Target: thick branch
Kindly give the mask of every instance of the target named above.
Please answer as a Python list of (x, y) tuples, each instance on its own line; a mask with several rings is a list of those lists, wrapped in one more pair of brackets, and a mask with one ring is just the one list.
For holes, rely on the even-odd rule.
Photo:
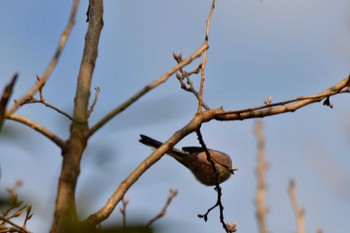
[(89, 100), (92, 75), (94, 70), (100, 36), (103, 25), (103, 21), (102, 17), (103, 13), (103, 0), (90, 0), (89, 5), (89, 13), (90, 19), (87, 33), (85, 37), (85, 46), (79, 73), (76, 93), (74, 107), (73, 121), (71, 125), (71, 133), (66, 145), (62, 152), (63, 158), (62, 168), (59, 181), (54, 221), (51, 227), (51, 233), (70, 232), (76, 232), (78, 225), (78, 220), (75, 202), (75, 192), (77, 180), (80, 172), (80, 164), (81, 158), (87, 144), (88, 126), (87, 120), (88, 116), (88, 104)]

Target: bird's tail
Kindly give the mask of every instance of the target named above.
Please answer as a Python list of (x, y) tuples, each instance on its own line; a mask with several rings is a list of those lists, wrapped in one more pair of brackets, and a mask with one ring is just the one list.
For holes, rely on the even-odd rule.
[[(149, 146), (155, 149), (159, 148), (163, 143), (150, 137), (141, 134), (140, 137), (142, 138), (138, 141), (145, 145)], [(185, 153), (180, 150), (173, 148), (167, 152), (170, 155), (177, 159), (177, 160), (182, 158), (180, 157), (186, 156), (186, 153)]]

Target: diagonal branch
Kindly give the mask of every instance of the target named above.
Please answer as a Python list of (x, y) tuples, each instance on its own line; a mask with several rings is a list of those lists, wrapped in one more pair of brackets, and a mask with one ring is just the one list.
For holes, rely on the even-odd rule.
[(7, 116), (12, 114), (20, 106), (36, 93), (45, 83), (53, 71), (57, 64), (64, 47), (70, 34), (72, 28), (75, 22), (76, 15), (79, 3), (79, 0), (74, 0), (69, 21), (64, 31), (61, 36), (58, 46), (54, 55), (47, 68), (41, 77), (40, 81), (38, 81), (32, 89), (31, 89), (23, 96), (17, 101), (15, 103), (6, 113)]
[[(28, 100), (23, 103), (23, 105), (26, 104), (40, 103), (46, 106), (47, 107), (52, 109), (61, 114), (70, 120), (72, 120), (72, 118), (69, 114), (49, 103), (48, 103), (44, 97), (43, 92), (43, 88), (45, 84), (45, 82), (43, 85), (39, 87), (38, 92), (39, 90), (39, 100), (34, 98), (33, 97), (28, 99)], [(40, 78), (41, 79), (38, 75), (37, 77), (37, 82), (40, 82)]]
[(170, 149), (178, 142), (183, 138), (189, 134), (197, 130), (200, 125), (204, 122), (206, 122), (214, 118), (215, 115), (223, 111), (220, 109), (215, 109), (208, 111), (202, 113), (204, 114), (196, 114), (192, 120), (186, 125), (173, 134), (171, 138), (166, 141), (166, 142), (150, 155), (135, 168), (128, 176), (125, 180), (120, 183), (118, 188), (115, 191), (110, 197), (102, 208), (96, 212), (92, 214), (83, 222), (87, 227), (96, 225), (108, 218), (113, 211), (116, 206), (123, 197), (128, 190), (138, 179), (141, 176), (154, 164)]
[(183, 138), (189, 134), (196, 131), (202, 123), (207, 122), (214, 119), (222, 121), (230, 120), (230, 121), (247, 119), (250, 118), (257, 118), (294, 111), (307, 105), (313, 103), (318, 102), (325, 98), (339, 93), (343, 93), (343, 89), (349, 85), (349, 77), (347, 77), (339, 82), (339, 83), (317, 95), (308, 98), (304, 97), (302, 99), (288, 105), (274, 108), (268, 105), (258, 109), (254, 108), (252, 110), (234, 111), (225, 112), (222, 108), (216, 109), (212, 109), (205, 111), (201, 114), (196, 114), (190, 122), (182, 128), (175, 132), (171, 138), (149, 156), (135, 168), (123, 182), (121, 182), (119, 186), (101, 209), (91, 215), (82, 222), (88, 226), (94, 226), (100, 223), (109, 217), (115, 207), (123, 197), (128, 190), (138, 179), (145, 172), (165, 154), (170, 149)]
[(146, 228), (149, 227), (156, 221), (162, 217), (165, 216), (167, 209), (176, 195), (177, 195), (178, 191), (177, 189), (173, 190), (170, 190), (170, 193), (164, 206), (161, 210), (155, 217), (150, 220), (149, 221), (145, 226)]
[(90, 136), (93, 134), (110, 120), (135, 102), (141, 97), (147, 93), (161, 84), (167, 81), (171, 75), (172, 75), (178, 70), (192, 62), (195, 59), (200, 56), (205, 51), (209, 48), (207, 43), (204, 43), (199, 49), (190, 56), (177, 65), (172, 68), (158, 79), (151, 83), (146, 86), (123, 103), (117, 107), (109, 113), (94, 125), (90, 128), (89, 135)]
[(304, 96), (289, 100), (272, 104), (265, 105), (241, 110), (229, 111), (224, 111), (218, 114), (215, 118), (217, 120), (224, 121), (239, 120), (243, 120), (251, 118), (260, 118), (273, 115), (280, 114), (288, 112), (293, 112), (303, 107), (313, 103), (319, 102), (328, 97), (339, 94), (344, 93), (350, 93), (349, 89), (350, 81), (350, 76), (348, 76), (335, 85), (318, 94), (311, 96)]
[(64, 148), (65, 144), (65, 141), (60, 138), (55, 134), (41, 125), (25, 117), (19, 115), (13, 114), (12, 114), (6, 118), (16, 121), (24, 124), (28, 126), (36, 131), (40, 133), (49, 139), (61, 148)]

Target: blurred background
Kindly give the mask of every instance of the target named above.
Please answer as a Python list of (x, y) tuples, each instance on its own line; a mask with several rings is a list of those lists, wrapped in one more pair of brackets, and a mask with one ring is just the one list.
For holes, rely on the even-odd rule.
[[(306, 0), (284, 1), (267, 0), (231, 1), (217, 1), (211, 25), (204, 97), (205, 102), (212, 108), (223, 106), (225, 110), (235, 110), (260, 105), (271, 96), (274, 103), (304, 95), (313, 95), (337, 83), (349, 74), (350, 54), (350, 2), (346, 0)], [(295, 112), (264, 118), (267, 159), (271, 165), (267, 175), (268, 228), (272, 232), (296, 232), (296, 221), (287, 191), (289, 179), (295, 178), (299, 204), (306, 209), (305, 223), (307, 232), (316, 232), (319, 227), (326, 232), (341, 233), (350, 228), (350, 191), (349, 152), (350, 146), (349, 95), (340, 95), (331, 98), (333, 109), (315, 103)], [(92, 87), (99, 86), (101, 90), (97, 104), (89, 121), (91, 125), (143, 87), (159, 77), (176, 64), (172, 56), (173, 51), (186, 57), (200, 47), (204, 39), (205, 23), (211, 4), (210, 0), (181, 0), (117, 1), (105, 0), (104, 5), (104, 24)], [(91, 138), (82, 162), (81, 173), (77, 189), (78, 210), (83, 218), (103, 205), (119, 184), (152, 151), (138, 142), (140, 133), (162, 140), (168, 139), (174, 131), (184, 126), (195, 114), (197, 103), (195, 97), (181, 90), (177, 78), (173, 78), (149, 93), (101, 129)], [(34, 83), (37, 75), (41, 75), (50, 61), (57, 46), (59, 38), (67, 23), (71, 8), (71, 1), (13, 1), (3, 0), (0, 9), (1, 34), (0, 39), (0, 81), (1, 91), (16, 71), (20, 74), (12, 97), (18, 100)], [(162, 232), (223, 232), (219, 219), (219, 210), (212, 211), (206, 223), (198, 217), (216, 202), (216, 191), (198, 183), (192, 174), (170, 157), (165, 156), (142, 176), (125, 196), (131, 201), (127, 207), (127, 222), (146, 223), (162, 209), (171, 188), (179, 190), (165, 216), (153, 225)], [(33, 217), (27, 225), (32, 232), (47, 232), (51, 223), (61, 164), (60, 150), (47, 139), (25, 126), (7, 120), (0, 135), (0, 162), (1, 170), (0, 195), (5, 197), (7, 189), (19, 179), (23, 181), (23, 186), (17, 190), (20, 198), (33, 205)], [(231, 122), (210, 122), (202, 126), (202, 132), (208, 147), (224, 151), (231, 155), (235, 167), (240, 168), (233, 177), (222, 185), (226, 222), (236, 222), (239, 232), (258, 232), (255, 215), (256, 175), (256, 142), (253, 132), (254, 120)], [(73, 30), (58, 65), (44, 88), (44, 96), (47, 101), (71, 114), (87, 25), (86, 20), (87, 1), (82, 1)], [(69, 133), (69, 120), (38, 103), (21, 107), (16, 113), (37, 121), (66, 140)], [(104, 226), (121, 223), (122, 219), (118, 207)], [(190, 135), (176, 146), (199, 145), (195, 135)], [(201, 60), (196, 60), (185, 69), (190, 70), (198, 66)]]

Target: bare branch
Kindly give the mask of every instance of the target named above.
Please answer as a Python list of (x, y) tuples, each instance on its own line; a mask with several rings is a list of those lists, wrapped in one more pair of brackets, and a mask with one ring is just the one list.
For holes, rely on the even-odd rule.
[[(7, 207), (1, 211), (0, 222), (0, 232), (7, 232), (30, 233), (30, 232), (26, 227), (27, 221), (31, 219), (32, 215), (31, 210), (31, 206), (26, 204), (22, 206), (23, 202), (24, 201), (19, 201), (16, 189), (22, 185), (22, 181), (21, 180), (17, 180), (13, 186), (14, 187), (7, 188), (7, 191), (9, 195), (8, 202), (7, 201), (8, 206), (9, 207)], [(26, 209), (26, 215), (23, 222), (22, 226), (19, 225), (15, 223), (12, 219), (16, 219), (20, 217), (25, 209)]]
[(217, 193), (217, 201), (213, 206), (209, 208), (205, 214), (198, 214), (197, 216), (204, 219), (204, 221), (207, 221), (208, 219), (208, 215), (211, 211), (217, 207), (219, 207), (220, 213), (220, 222), (225, 231), (228, 233), (236, 232), (236, 224), (230, 223), (225, 223), (224, 218), (224, 212), (223, 214), (224, 207), (221, 200), (222, 192), (221, 186), (218, 184), (216, 184), (215, 190)]
[(295, 214), (297, 222), (297, 233), (304, 233), (305, 231), (304, 222), (304, 218), (305, 210), (302, 208), (300, 208), (298, 202), (296, 194), (295, 184), (294, 180), (290, 180), (288, 192), (289, 193), (292, 204)]
[(109, 113), (94, 125), (90, 128), (89, 135), (90, 136), (94, 133), (105, 124), (114, 117), (123, 111), (128, 107), (138, 100), (141, 97), (147, 93), (161, 84), (167, 81), (169, 77), (175, 73), (176, 71), (192, 62), (195, 59), (200, 56), (204, 51), (208, 49), (208, 44), (204, 43), (199, 49), (190, 56), (184, 60), (184, 61), (177, 65), (172, 68), (159, 78), (153, 82), (143, 88), (119, 106), (117, 107)]
[(80, 165), (82, 156), (87, 145), (88, 133), (88, 107), (92, 77), (98, 52), (98, 46), (101, 33), (103, 26), (103, 0), (89, 0), (89, 14), (90, 18), (85, 39), (84, 49), (77, 82), (77, 87), (74, 102), (73, 120), (70, 129), (70, 136), (67, 141), (66, 146), (62, 151), (63, 159), (61, 171), (59, 179), (54, 218), (50, 231), (51, 233), (70, 232), (75, 228), (80, 227), (76, 207), (75, 194), (78, 177), (80, 173)]
[(70, 120), (73, 120), (72, 116), (69, 115), (69, 114), (58, 108), (49, 103), (44, 99), (36, 100), (38, 99), (32, 98), (30, 99), (29, 99), (24, 103), (23, 104), (23, 105), (27, 104), (31, 104), (38, 103), (45, 105), (47, 107), (52, 109), (61, 114)]
[(78, 8), (79, 2), (79, 0), (74, 0), (69, 21), (64, 31), (61, 36), (58, 46), (54, 55), (52, 59), (47, 68), (43, 74), (41, 80), (37, 82), (35, 86), (30, 89), (22, 98), (15, 102), (15, 103), (6, 113), (7, 116), (12, 114), (14, 111), (31, 97), (45, 84), (47, 80), (50, 76), (57, 64), (64, 47), (70, 34), (72, 28), (75, 22), (76, 14)]
[(126, 226), (126, 208), (129, 203), (129, 199), (127, 198), (123, 198), (122, 201), (122, 207), (119, 208), (121, 209), (119, 209), (122, 214), (122, 220), (123, 218), (122, 224), (124, 229)]
[(189, 134), (195, 131), (202, 123), (214, 118), (214, 116), (223, 111), (222, 109), (212, 109), (214, 110), (207, 111), (200, 115), (196, 114), (194, 118), (185, 126), (177, 131), (161, 146), (150, 155), (135, 168), (123, 182), (121, 183), (102, 208), (96, 212), (82, 222), (88, 226), (94, 226), (107, 219), (114, 209), (115, 207), (123, 197), (127, 191), (138, 179), (143, 173), (155, 163), (170, 149), (178, 142), (183, 138)]
[(177, 195), (178, 191), (178, 190), (174, 189), (176, 190), (170, 190), (170, 193), (167, 199), (166, 203), (162, 209), (159, 213), (158, 215), (157, 215), (148, 222), (145, 227), (146, 227), (146, 228), (151, 226), (154, 222), (164, 216), (165, 216), (166, 212), (167, 209), (174, 197)]
[(214, 158), (213, 159), (205, 143), (199, 127), (196, 131), (197, 137), (200, 144), (202, 148), (205, 152), (206, 154), (206, 158), (210, 164), (212, 169), (216, 176), (216, 184), (219, 185), (219, 181), (220, 175), (218, 170), (215, 165)]
[[(180, 68), (178, 73), (176, 73), (176, 77), (179, 81), (182, 89), (188, 92), (190, 92), (194, 94), (198, 101), (199, 101), (199, 94), (195, 89), (192, 81), (190, 77), (193, 74), (198, 74), (200, 71), (202, 66), (200, 63), (195, 70), (188, 72), (186, 71), (182, 68)], [(175, 60), (179, 63), (182, 62), (182, 55), (173, 53), (173, 56)], [(207, 110), (211, 109), (203, 102), (202, 103), (203, 107)], [(186, 80), (186, 83), (183, 81)]]
[(216, 116), (215, 119), (222, 121), (233, 120), (242, 120), (252, 118), (260, 118), (272, 115), (280, 114), (288, 112), (293, 112), (303, 107), (313, 103), (319, 102), (328, 97), (331, 96), (343, 93), (350, 93), (348, 86), (349, 85), (350, 77), (348, 76), (335, 85), (316, 95), (310, 96), (302, 96), (294, 99), (276, 103), (272, 104), (264, 105), (256, 107), (239, 110), (231, 111), (224, 111)]
[[(13, 226), (13, 231), (10, 231), (7, 227), (7, 231), (4, 232), (12, 232), (27, 233), (31, 233), (31, 232), (23, 227), (20, 226), (9, 219), (8, 219), (4, 217), (0, 216), (0, 220), (5, 222)], [(0, 230), (1, 232), (1, 228)]]
[(47, 129), (43, 126), (25, 117), (19, 115), (13, 114), (12, 114), (6, 118), (16, 121), (26, 125), (45, 136), (61, 148), (64, 148), (65, 144), (65, 141), (60, 138), (55, 134)]
[[(198, 106), (197, 113), (201, 113), (202, 112), (203, 100), (203, 93), (205, 77), (205, 69), (207, 58), (207, 50), (205, 50), (203, 56), (203, 60), (201, 64), (201, 77), (200, 84), (199, 97), (199, 101)], [(215, 0), (213, 0), (212, 3), (210, 11), (208, 17), (206, 21), (206, 28), (205, 39), (205, 43), (208, 43), (210, 26), (211, 19), (213, 12), (215, 8)]]
[[(296, 103), (269, 110), (260, 109), (249, 111), (245, 110), (242, 112), (237, 111), (233, 112), (225, 112), (222, 108), (216, 109), (211, 109), (206, 111), (201, 114), (196, 114), (190, 122), (182, 128), (173, 134), (171, 138), (136, 167), (135, 169), (119, 186), (101, 209), (84, 220), (85, 224), (93, 226), (105, 220), (112, 212), (115, 207), (127, 191), (147, 169), (151, 167), (155, 163), (170, 149), (179, 141), (187, 135), (197, 130), (202, 123), (207, 122), (214, 119), (219, 120), (241, 120), (250, 118), (254, 118), (294, 111), (309, 104), (321, 101), (325, 96), (334, 95), (338, 93), (342, 93), (342, 89), (348, 85), (349, 81), (349, 77), (347, 77), (334, 86), (321, 93), (318, 95), (298, 101)], [(127, 101), (131, 104), (136, 99)], [(94, 129), (98, 128), (102, 125), (98, 124)], [(266, 108), (265, 104), (262, 108)], [(95, 132), (96, 130), (91, 131)], [(174, 72), (176, 72), (175, 68)]]
[(256, 170), (257, 181), (258, 181), (257, 187), (256, 204), (257, 207), (256, 212), (256, 216), (258, 221), (259, 233), (268, 233), (266, 217), (268, 210), (265, 205), (266, 185), (265, 175), (266, 177), (266, 171), (268, 168), (268, 164), (265, 157), (265, 139), (263, 127), (263, 122), (258, 120), (255, 124), (255, 128), (254, 130), (258, 146), (257, 155), (258, 166)]
[[(45, 98), (44, 97), (43, 92), (43, 88), (45, 84), (45, 83), (38, 89), (39, 93), (40, 100), (38, 100), (32, 97), (26, 100), (22, 105), (36, 103), (40, 103), (46, 106), (47, 107), (52, 109), (61, 114), (70, 120), (74, 119), (69, 115), (69, 114), (58, 108), (47, 102)], [(38, 75), (37, 78), (37, 83), (40, 82), (41, 79)]]
[(206, 222), (208, 218), (208, 214), (214, 209), (219, 206), (220, 214), (220, 221), (223, 227), (227, 233), (235, 232), (236, 230), (236, 226), (235, 224), (233, 230), (231, 229), (233, 225), (231, 224), (226, 224), (224, 220), (224, 211), (223, 213), (224, 207), (221, 200), (222, 194), (222, 190), (220, 185), (219, 184), (219, 179), (220, 177), (219, 170), (216, 168), (215, 163), (209, 152), (207, 147), (204, 141), (199, 127), (196, 131), (198, 139), (198, 140), (206, 154), (208, 162), (210, 163), (212, 168), (216, 175), (217, 182), (215, 186), (215, 189), (217, 193), (217, 200), (216, 202), (213, 206), (209, 208), (205, 214), (198, 214), (198, 218), (203, 218), (205, 222)]
[(100, 90), (100, 88), (99, 87), (95, 87), (95, 96), (93, 102), (88, 111), (88, 118), (89, 118), (91, 114), (94, 109), (95, 104), (96, 105), (98, 97)]

